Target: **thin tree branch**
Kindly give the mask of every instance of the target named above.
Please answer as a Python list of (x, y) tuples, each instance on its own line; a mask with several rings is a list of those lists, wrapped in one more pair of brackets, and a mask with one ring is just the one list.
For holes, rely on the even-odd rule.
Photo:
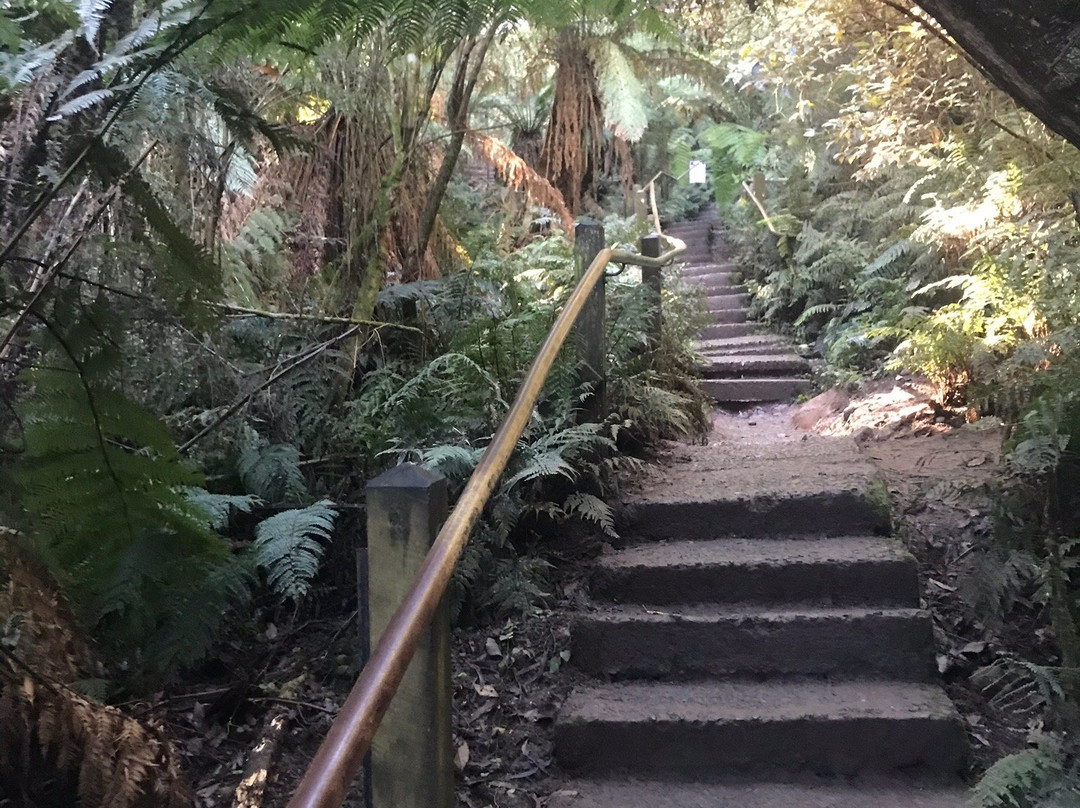
[(224, 303), (210, 303), (211, 306), (228, 313), (240, 315), (256, 316), (269, 319), (294, 320), (352, 325), (370, 326), (374, 328), (391, 327), (421, 333), (421, 329), (415, 327), (402, 324), (333, 316), (309, 315), (300, 313), (278, 312), (264, 310)]

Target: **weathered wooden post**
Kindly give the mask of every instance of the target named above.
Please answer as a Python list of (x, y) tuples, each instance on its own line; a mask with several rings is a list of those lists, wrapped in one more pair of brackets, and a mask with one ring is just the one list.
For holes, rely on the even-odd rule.
[[(454, 808), (454, 779), (451, 725), (450, 623), (448, 606), (444, 598), (428, 631), (421, 639), (399, 689), (375, 737), (371, 751), (371, 794), (374, 808)], [(448, 511), (446, 478), (413, 463), (404, 463), (371, 480), (366, 487), (369, 575), (368, 597), (372, 646), (405, 596)]]
[(633, 212), (636, 222), (643, 223), (647, 220), (649, 214), (648, 209), (647, 190), (640, 185), (634, 185), (632, 193), (633, 208)]
[[(583, 404), (581, 416), (583, 422), (598, 422), (605, 416), (606, 380), (605, 309), (605, 283), (602, 277), (597, 283), (584, 306), (575, 327), (579, 373), (579, 382), (591, 384), (592, 391)], [(604, 227), (591, 219), (581, 218), (575, 226), (575, 252), (577, 267), (577, 279), (581, 278), (594, 259), (604, 246)]]
[[(662, 319), (662, 270), (658, 267), (641, 267), (642, 283), (650, 289), (650, 317), (648, 327), (648, 335), (651, 347), (658, 347), (661, 339)], [(646, 257), (655, 258), (659, 257), (661, 253), (661, 237), (657, 232), (642, 237), (640, 245), (641, 254)]]

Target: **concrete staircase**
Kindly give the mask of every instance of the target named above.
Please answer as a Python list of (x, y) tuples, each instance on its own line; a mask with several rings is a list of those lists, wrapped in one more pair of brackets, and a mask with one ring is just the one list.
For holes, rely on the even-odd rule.
[(688, 249), (683, 258), (682, 277), (704, 289), (712, 322), (707, 327), (695, 347), (705, 360), (701, 370), (703, 390), (719, 403), (732, 405), (787, 400), (810, 389), (808, 362), (796, 353), (790, 343), (777, 336), (764, 333), (748, 319), (749, 298), (732, 265), (717, 256), (722, 252), (714, 242), (715, 210), (708, 209), (700, 218), (671, 226), (666, 232), (686, 242)]
[(961, 808), (967, 802), (959, 780), (968, 750), (963, 723), (935, 679), (931, 620), (920, 607), (915, 559), (890, 537), (882, 492), (872, 469), (850, 440), (761, 431), (752, 419), (731, 416), (707, 446), (677, 446), (673, 460), (650, 470), (620, 508), (621, 544), (600, 558), (591, 581), (592, 609), (575, 615), (572, 628), (572, 661), (587, 677), (565, 702), (555, 728), (556, 758), (577, 779), (562, 786), (549, 804), (558, 808)]

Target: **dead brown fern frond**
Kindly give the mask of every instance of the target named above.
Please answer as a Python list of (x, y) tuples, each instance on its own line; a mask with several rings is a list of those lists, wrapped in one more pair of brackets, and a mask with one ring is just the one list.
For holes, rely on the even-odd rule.
[(572, 212), (580, 210), (589, 177), (599, 169), (603, 139), (603, 110), (594, 68), (582, 40), (570, 30), (563, 33), (556, 55), (555, 95), (541, 152), (541, 160), (544, 173), (561, 192)]
[(75, 692), (70, 686), (93, 670), (90, 655), (61, 596), (45, 575), (34, 571), (32, 563), (19, 555), (9, 541), (0, 551), (0, 625), (4, 630), (5, 643), (0, 649), (0, 781), (15, 805), (28, 806), (51, 802), (76, 802), (84, 808), (170, 808), (187, 804), (177, 756), (167, 738), (158, 730), (135, 721), (116, 708), (96, 703)]
[(566, 232), (570, 234), (573, 230), (573, 216), (562, 194), (556, 187), (501, 141), (483, 133), (470, 131), (467, 136), (467, 141), (476, 154), (492, 165), (498, 176), (511, 190), (523, 192), (527, 200), (532, 204), (540, 205), (551, 210), (559, 217)]

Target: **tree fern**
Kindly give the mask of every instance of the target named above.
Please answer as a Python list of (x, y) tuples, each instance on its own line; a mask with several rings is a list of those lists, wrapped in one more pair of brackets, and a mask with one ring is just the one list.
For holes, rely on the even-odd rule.
[(266, 572), (269, 585), (277, 594), (295, 601), (301, 599), (310, 589), (333, 529), (336, 513), (331, 502), (323, 500), (305, 508), (284, 511), (259, 523), (253, 548), (255, 563)]
[(631, 143), (638, 142), (649, 123), (648, 94), (617, 43), (607, 39), (597, 39), (592, 42), (589, 51), (596, 73), (599, 91), (607, 125), (615, 135)]
[(758, 131), (735, 123), (720, 123), (708, 128), (699, 134), (699, 139), (706, 143), (715, 150), (730, 156), (735, 163), (742, 167), (752, 167), (759, 159), (768, 137), (767, 133)]

